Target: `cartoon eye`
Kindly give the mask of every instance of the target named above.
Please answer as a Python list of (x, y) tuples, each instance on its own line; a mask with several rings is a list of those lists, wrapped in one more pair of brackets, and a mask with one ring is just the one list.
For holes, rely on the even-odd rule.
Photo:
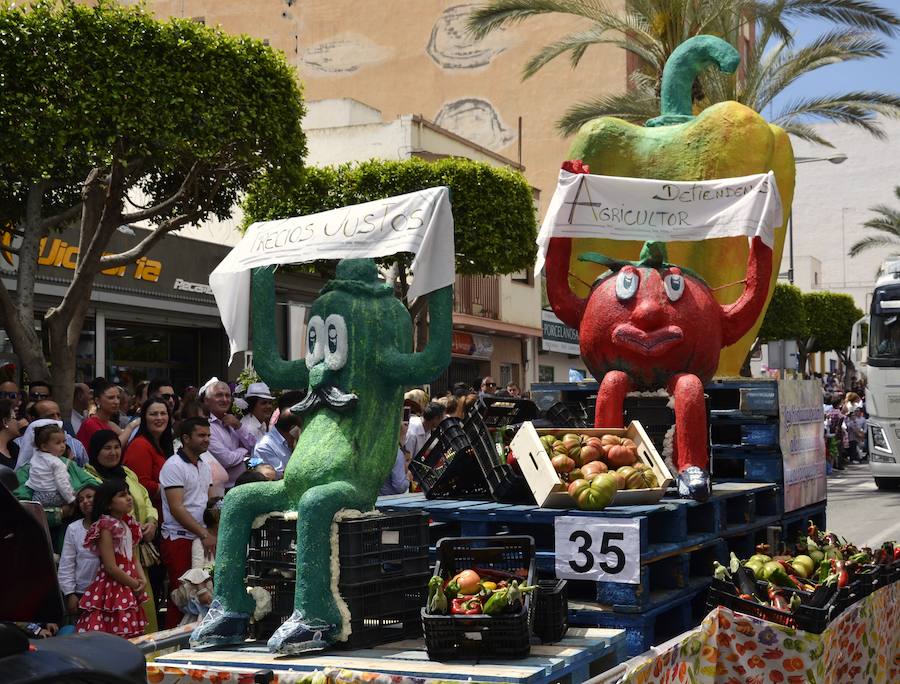
[(348, 342), (347, 330), (345, 320), (341, 315), (335, 314), (331, 314), (326, 319), (325, 323), (328, 339), (328, 350), (325, 356), (325, 362), (329, 369), (334, 370), (338, 370), (344, 366), (347, 360)]
[(616, 280), (616, 295), (618, 299), (624, 301), (633, 297), (637, 292), (639, 284), (639, 277), (637, 273), (629, 270), (630, 271), (620, 271)]
[(325, 324), (321, 317), (317, 315), (311, 318), (308, 324), (307, 354), (305, 360), (307, 367), (310, 368), (321, 362), (325, 355)]
[(674, 302), (680, 299), (684, 291), (684, 281), (683, 276), (676, 274), (670, 274), (664, 277), (664, 284), (667, 295), (670, 301)]

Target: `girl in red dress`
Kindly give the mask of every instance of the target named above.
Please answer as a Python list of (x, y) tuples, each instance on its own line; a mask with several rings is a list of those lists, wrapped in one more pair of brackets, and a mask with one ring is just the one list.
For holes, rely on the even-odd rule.
[(94, 581), (86, 590), (79, 603), (81, 614), (76, 625), (76, 632), (101, 631), (127, 638), (143, 635), (146, 621), (141, 605), (146, 599), (144, 588), (146, 581), (139, 563), (134, 562), (133, 555), (141, 538), (141, 527), (131, 516), (133, 500), (124, 481), (112, 479), (103, 482), (96, 492), (92, 514), (93, 523), (87, 533), (84, 545), (100, 557), (101, 565)]

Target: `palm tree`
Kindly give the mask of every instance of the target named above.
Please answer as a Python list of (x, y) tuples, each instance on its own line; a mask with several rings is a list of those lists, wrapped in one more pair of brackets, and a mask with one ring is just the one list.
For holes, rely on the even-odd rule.
[[(869, 249), (884, 247), (891, 247), (895, 249), (900, 249), (900, 210), (883, 204), (879, 204), (870, 209), (880, 215), (867, 221), (863, 225), (880, 233), (860, 240), (853, 244), (849, 251), (849, 256), (854, 257)], [(895, 197), (900, 201), (900, 186), (895, 186)], [(896, 252), (890, 256), (898, 256)]]
[[(749, 17), (755, 17), (759, 35), (744, 58), (741, 78), (708, 72), (695, 82), (694, 99), (698, 109), (723, 100), (737, 100), (761, 112), (778, 95), (801, 76), (831, 64), (884, 56), (889, 48), (876, 34), (894, 35), (900, 28), (900, 17), (868, 0), (629, 0), (623, 14), (610, 11), (601, 0), (490, 0), (489, 4), (475, 10), (469, 18), (469, 30), (479, 38), (500, 27), (510, 25), (540, 14), (563, 13), (590, 20), (591, 25), (544, 47), (526, 63), (522, 76), (527, 79), (556, 57), (568, 54), (573, 67), (578, 65), (589, 47), (600, 44), (614, 45), (640, 57), (644, 68), (633, 73), (628, 92), (601, 96), (572, 106), (557, 124), (564, 136), (574, 134), (587, 121), (602, 116), (616, 116), (640, 124), (659, 113), (659, 91), (663, 68), (671, 52), (686, 39), (705, 32), (720, 35), (735, 45)], [(879, 138), (885, 136), (875, 116), (900, 116), (900, 97), (887, 93), (860, 91), (793, 101), (771, 120), (797, 137), (825, 145), (829, 144), (805, 122), (812, 117), (860, 126)], [(822, 35), (806, 47), (794, 49), (788, 19), (807, 17), (825, 19), (845, 28)]]

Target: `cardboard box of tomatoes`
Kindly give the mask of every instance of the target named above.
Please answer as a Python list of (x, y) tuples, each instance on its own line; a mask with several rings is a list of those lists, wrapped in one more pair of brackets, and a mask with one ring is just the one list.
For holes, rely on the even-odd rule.
[(593, 510), (601, 510), (609, 505), (635, 505), (657, 503), (663, 496), (674, 478), (639, 422), (634, 420), (625, 428), (547, 428), (537, 429), (529, 422), (523, 424), (510, 444), (511, 451), (528, 483), (537, 504), (542, 507)]

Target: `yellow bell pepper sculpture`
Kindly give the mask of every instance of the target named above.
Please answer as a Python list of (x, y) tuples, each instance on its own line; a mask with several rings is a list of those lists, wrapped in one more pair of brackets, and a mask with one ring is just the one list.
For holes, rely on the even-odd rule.
[[(769, 298), (773, 291), (781, 260), (795, 182), (794, 158), (789, 138), (781, 128), (768, 123), (748, 106), (732, 101), (717, 103), (692, 116), (691, 86), (702, 69), (714, 65), (727, 72), (735, 72), (740, 55), (730, 44), (714, 36), (695, 36), (676, 48), (665, 66), (661, 94), (661, 115), (643, 127), (612, 117), (602, 117), (583, 125), (572, 144), (567, 158), (583, 160), (594, 174), (616, 176), (676, 180), (704, 180), (742, 176), (773, 171), (784, 208), (782, 225), (776, 230)], [(699, 274), (711, 286), (720, 305), (732, 303), (741, 295), (748, 261), (748, 240), (742, 236), (693, 242), (672, 242), (667, 245), (670, 260)], [(577, 260), (580, 253), (595, 252), (619, 259), (636, 260), (644, 242), (597, 239), (575, 239), (571, 250), (570, 285), (574, 294), (585, 298), (590, 292), (589, 286), (604, 269), (596, 264)], [(737, 376), (755, 338), (765, 312), (764, 307), (753, 328), (736, 343), (721, 350), (716, 376)]]

